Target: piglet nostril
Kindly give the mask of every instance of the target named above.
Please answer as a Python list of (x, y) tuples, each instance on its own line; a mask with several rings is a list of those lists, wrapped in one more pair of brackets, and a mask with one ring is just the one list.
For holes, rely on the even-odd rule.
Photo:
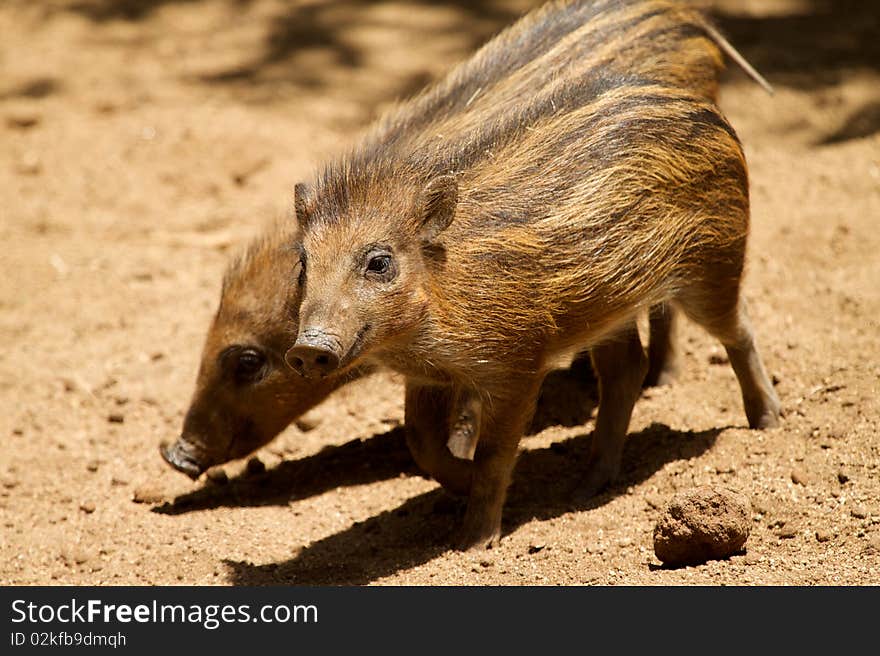
[(322, 346), (298, 343), (286, 353), (285, 359), (289, 366), (301, 375), (308, 378), (323, 377), (339, 367), (339, 357), (333, 352)]

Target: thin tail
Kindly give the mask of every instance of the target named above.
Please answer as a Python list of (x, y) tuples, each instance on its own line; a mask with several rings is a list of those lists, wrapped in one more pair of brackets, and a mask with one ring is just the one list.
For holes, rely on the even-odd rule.
[(707, 33), (725, 53), (739, 65), (750, 77), (767, 91), (768, 94), (773, 95), (775, 90), (764, 77), (746, 60), (744, 56), (740, 53), (710, 24), (706, 21), (701, 21), (702, 26)]

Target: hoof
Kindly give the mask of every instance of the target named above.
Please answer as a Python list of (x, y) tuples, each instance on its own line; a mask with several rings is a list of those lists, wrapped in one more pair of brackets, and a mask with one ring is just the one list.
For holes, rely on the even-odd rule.
[(484, 551), (499, 546), (500, 542), (500, 529), (489, 531), (470, 531), (464, 528), (456, 537), (453, 542), (454, 549), (458, 551), (469, 552), (475, 552)]

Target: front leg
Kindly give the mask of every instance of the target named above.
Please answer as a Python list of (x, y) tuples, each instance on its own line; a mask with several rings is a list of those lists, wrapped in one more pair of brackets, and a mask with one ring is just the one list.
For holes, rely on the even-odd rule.
[(456, 544), (457, 548), (464, 550), (483, 549), (497, 545), (500, 539), (502, 511), (516, 459), (518, 444), (533, 414), (541, 381), (541, 376), (533, 376), (525, 380), (520, 379), (519, 389), (512, 395), (508, 389), (503, 396), (497, 395), (483, 401), (479, 436), (473, 462), (473, 477), (464, 522)]
[(419, 468), (436, 480), (448, 491), (459, 496), (468, 495), (471, 485), (472, 463), (468, 460), (455, 457), (447, 446), (454, 423), (458, 421), (460, 414), (460, 395), (454, 386), (443, 387), (418, 385), (408, 382), (406, 386), (405, 407), (405, 428), (408, 447)]

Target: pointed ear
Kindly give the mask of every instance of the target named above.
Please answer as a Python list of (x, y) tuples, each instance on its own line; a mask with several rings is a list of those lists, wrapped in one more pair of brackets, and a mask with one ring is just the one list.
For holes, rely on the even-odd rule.
[(295, 217), (298, 224), (303, 227), (307, 220), (307, 198), (309, 191), (308, 186), (304, 183), (296, 183), (294, 187), (294, 203)]
[(423, 242), (431, 242), (450, 225), (453, 220), (458, 200), (458, 186), (454, 175), (443, 175), (435, 178), (428, 183), (422, 193), (420, 235)]

